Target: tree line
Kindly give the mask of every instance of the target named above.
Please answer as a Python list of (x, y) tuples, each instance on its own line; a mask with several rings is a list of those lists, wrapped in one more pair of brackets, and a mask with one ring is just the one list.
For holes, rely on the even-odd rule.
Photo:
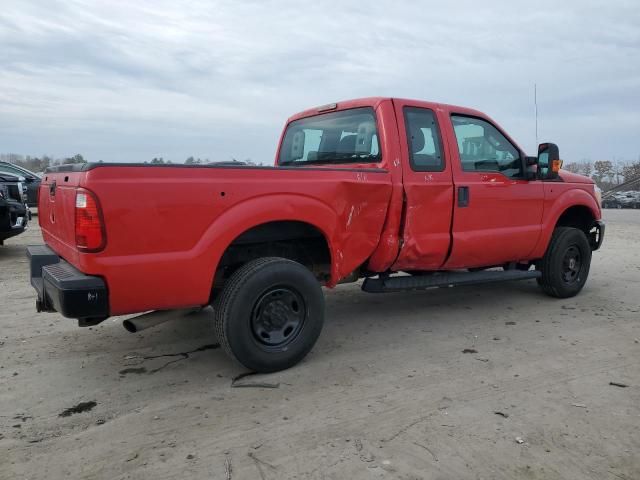
[[(21, 166), (33, 172), (42, 172), (49, 167), (65, 164), (84, 163), (88, 162), (81, 153), (69, 157), (55, 158), (46, 154), (40, 157), (8, 153), (0, 154), (0, 160)], [(190, 156), (184, 162), (184, 164), (203, 164), (220, 163), (207, 158), (203, 159)], [(157, 164), (173, 164), (171, 160), (166, 160), (162, 157), (155, 157), (148, 161), (144, 161), (144, 163)], [(241, 161), (232, 157), (227, 163), (240, 163), (250, 165), (256, 165), (251, 159), (246, 159)], [(103, 163), (100, 159), (98, 163)]]
[(33, 172), (43, 172), (47, 167), (65, 164), (83, 163), (87, 162), (81, 154), (76, 154), (70, 157), (56, 158), (52, 156), (46, 155), (39, 157), (9, 153), (0, 154), (0, 160), (21, 166)]
[(564, 163), (562, 168), (568, 171), (584, 175), (592, 178), (599, 187), (604, 191), (612, 188), (622, 183), (627, 180), (640, 177), (640, 158), (638, 161), (625, 163), (619, 162), (613, 162), (609, 160), (590, 161), (586, 160), (579, 162), (574, 162)]
[[(601, 189), (605, 191), (618, 185), (629, 179), (640, 177), (640, 158), (635, 162), (615, 162), (608, 160), (569, 162), (562, 165), (565, 170), (591, 177)], [(56, 158), (46, 155), (39, 157), (9, 153), (0, 154), (0, 160), (16, 164), (35, 172), (43, 172), (47, 167), (65, 164), (82, 163), (88, 162), (80, 153), (69, 157)], [(185, 159), (184, 164), (205, 164), (218, 163), (207, 158), (203, 159), (190, 156)], [(155, 157), (148, 161), (143, 162), (154, 164), (171, 164), (172, 160), (166, 160), (162, 157)], [(239, 160), (233, 157), (227, 163), (235, 163), (251, 165), (256, 165), (251, 159)]]

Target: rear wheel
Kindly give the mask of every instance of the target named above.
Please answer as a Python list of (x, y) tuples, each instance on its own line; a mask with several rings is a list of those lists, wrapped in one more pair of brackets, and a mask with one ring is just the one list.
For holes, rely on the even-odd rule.
[(581, 229), (567, 227), (557, 227), (554, 232), (551, 241), (543, 258), (538, 265), (543, 275), (537, 280), (544, 292), (552, 296), (560, 298), (566, 298), (574, 296), (583, 288), (588, 276), (592, 252), (587, 237)]
[(258, 372), (271, 372), (289, 368), (302, 360), (314, 345), (321, 331), (324, 318), (324, 298), (319, 282), (307, 268), (296, 262), (276, 256), (254, 260), (244, 265), (231, 276), (214, 304), (215, 330), (222, 347), (231, 357), (248, 369)]

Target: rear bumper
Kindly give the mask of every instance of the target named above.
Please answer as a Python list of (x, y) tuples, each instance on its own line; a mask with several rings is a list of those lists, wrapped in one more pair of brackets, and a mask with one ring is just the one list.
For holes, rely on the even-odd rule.
[(27, 246), (27, 254), (30, 265), (30, 278), (31, 284), (37, 292), (38, 296), (36, 303), (36, 310), (50, 312), (57, 311), (66, 317), (80, 319), (80, 325), (93, 325), (105, 319), (109, 316), (108, 290), (105, 282), (101, 277), (85, 275), (70, 264), (65, 261), (46, 245)]
[(589, 240), (592, 250), (598, 250), (601, 246), (604, 238), (605, 228), (605, 223), (600, 220), (599, 221), (595, 221), (590, 230), (589, 235)]

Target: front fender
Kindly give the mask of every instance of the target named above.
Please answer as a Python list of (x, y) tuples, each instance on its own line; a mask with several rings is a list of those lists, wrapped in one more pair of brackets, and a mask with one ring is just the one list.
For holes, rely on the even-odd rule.
[[(594, 197), (584, 189), (576, 188), (572, 188), (556, 195), (550, 195), (550, 199), (545, 196), (545, 211), (543, 217), (541, 236), (531, 258), (540, 258), (544, 255), (558, 221), (564, 212), (571, 207), (580, 206), (588, 208), (595, 221), (601, 219), (601, 212)], [(550, 186), (550, 191), (554, 188)]]

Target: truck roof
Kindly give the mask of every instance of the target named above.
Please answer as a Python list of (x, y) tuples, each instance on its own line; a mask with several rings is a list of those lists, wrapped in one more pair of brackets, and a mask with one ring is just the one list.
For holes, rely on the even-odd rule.
[(304, 110), (293, 115), (288, 119), (287, 123), (302, 118), (316, 115), (325, 111), (331, 111), (362, 107), (371, 107), (375, 109), (381, 102), (389, 100), (409, 103), (426, 108), (435, 109), (444, 109), (448, 111), (453, 111), (474, 116), (486, 117), (486, 114), (477, 110), (465, 107), (435, 102), (395, 97), (365, 97), (363, 98), (351, 99), (323, 105)]

